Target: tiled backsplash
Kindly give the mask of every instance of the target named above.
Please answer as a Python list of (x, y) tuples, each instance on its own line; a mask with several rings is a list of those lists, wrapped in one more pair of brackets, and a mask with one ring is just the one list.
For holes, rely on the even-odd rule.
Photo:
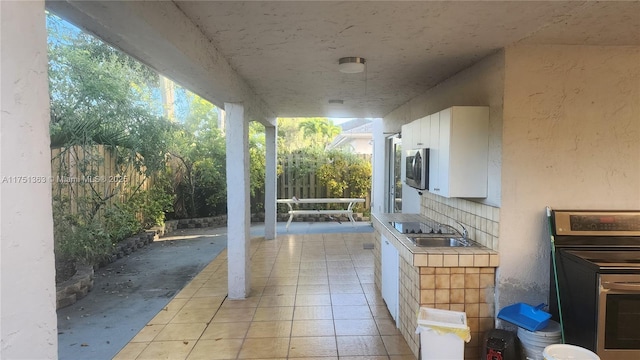
[(455, 222), (457, 221), (463, 224), (468, 231), (471, 239), (493, 250), (498, 250), (499, 229), (500, 213), (499, 208), (475, 202), (460, 198), (447, 198), (432, 194), (425, 191), (421, 197), (421, 214), (438, 222), (449, 225), (461, 231), (461, 227)]

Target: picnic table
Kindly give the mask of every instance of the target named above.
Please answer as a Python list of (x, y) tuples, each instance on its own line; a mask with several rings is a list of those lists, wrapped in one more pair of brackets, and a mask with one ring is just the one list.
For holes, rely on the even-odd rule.
[[(286, 227), (287, 231), (295, 215), (301, 215), (324, 214), (329, 215), (347, 215), (353, 226), (355, 225), (355, 221), (353, 217), (353, 206), (357, 203), (364, 203), (366, 199), (358, 198), (311, 198), (299, 199), (295, 197), (291, 199), (278, 199), (276, 203), (287, 204), (289, 208), (289, 218)], [(294, 209), (293, 205), (298, 204), (335, 204), (348, 204), (346, 209), (331, 210), (319, 209)]]

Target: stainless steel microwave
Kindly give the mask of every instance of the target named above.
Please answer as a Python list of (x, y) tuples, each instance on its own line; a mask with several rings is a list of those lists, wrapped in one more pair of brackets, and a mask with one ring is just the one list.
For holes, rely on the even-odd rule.
[(405, 182), (407, 185), (421, 190), (428, 189), (429, 171), (429, 149), (425, 148), (421, 149), (408, 150), (406, 153)]

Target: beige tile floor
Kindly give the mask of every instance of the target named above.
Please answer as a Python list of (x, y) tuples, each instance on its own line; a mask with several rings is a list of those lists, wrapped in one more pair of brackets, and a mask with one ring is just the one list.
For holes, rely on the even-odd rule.
[(371, 243), (374, 237), (371, 233), (281, 235), (275, 240), (253, 239), (251, 247), (252, 288), (250, 296), (243, 300), (227, 300), (227, 264), (226, 251), (222, 253), (198, 275), (119, 352), (115, 359), (280, 359), (291, 358), (416, 360), (393, 322), (374, 283), (374, 259), (372, 251), (363, 249), (363, 243)]

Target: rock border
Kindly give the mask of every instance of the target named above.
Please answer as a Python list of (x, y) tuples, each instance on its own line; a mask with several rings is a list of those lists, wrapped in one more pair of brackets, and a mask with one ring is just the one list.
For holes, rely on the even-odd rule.
[(94, 269), (90, 266), (81, 265), (77, 267), (76, 273), (71, 278), (56, 286), (56, 309), (60, 309), (75, 303), (79, 299), (87, 295), (88, 292), (93, 288), (94, 278)]

